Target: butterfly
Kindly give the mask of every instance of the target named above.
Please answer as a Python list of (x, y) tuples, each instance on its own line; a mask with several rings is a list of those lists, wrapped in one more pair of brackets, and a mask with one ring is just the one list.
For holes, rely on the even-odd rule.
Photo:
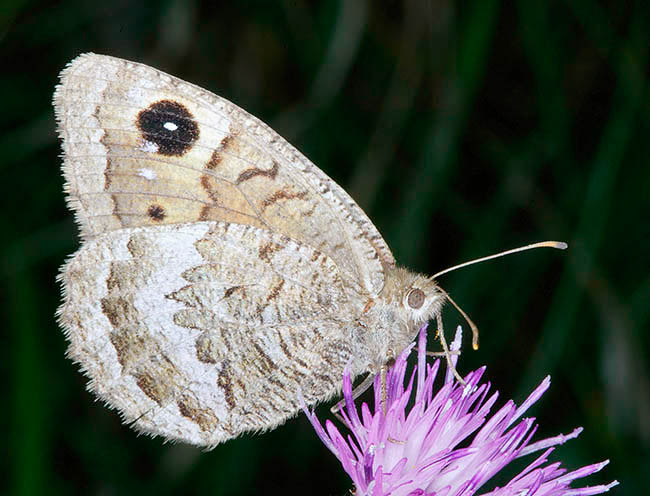
[(389, 247), (367, 216), (345, 191), (267, 125), (221, 97), (148, 66), (108, 56), (87, 53), (75, 58), (62, 72), (54, 96), (55, 113), (62, 142), (66, 200), (81, 230), (82, 246), (60, 270), (63, 298), (57, 317), (69, 342), (68, 354), (89, 378), (89, 389), (140, 431), (209, 448), (246, 432), (272, 429), (299, 411), (302, 397), (307, 404), (325, 401), (339, 392), (345, 367), (353, 376), (377, 374), (411, 342), (422, 325), (439, 314), (449, 296), (429, 277), (397, 266)]

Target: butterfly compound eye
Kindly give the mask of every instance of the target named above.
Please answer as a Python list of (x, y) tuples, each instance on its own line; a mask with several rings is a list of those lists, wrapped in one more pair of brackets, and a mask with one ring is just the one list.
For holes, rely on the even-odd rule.
[(424, 303), (425, 299), (425, 293), (421, 290), (416, 288), (410, 291), (407, 297), (407, 302), (410, 308), (414, 309), (418, 309), (422, 307)]

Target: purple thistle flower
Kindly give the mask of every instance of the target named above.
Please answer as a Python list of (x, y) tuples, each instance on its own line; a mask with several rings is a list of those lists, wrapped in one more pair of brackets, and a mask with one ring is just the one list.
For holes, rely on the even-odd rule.
[[(530, 443), (537, 427), (533, 418), (521, 418), (528, 408), (540, 398), (551, 384), (547, 376), (519, 408), (511, 399), (494, 414), (488, 415), (497, 400), (498, 392), (489, 394), (490, 383), (480, 383), (485, 367), (469, 373), (465, 378), (466, 385), (457, 382), (449, 369), (441, 389), (435, 391), (433, 385), (440, 366), (440, 359), (426, 365), (426, 325), (420, 331), (418, 346), (418, 366), (412, 371), (405, 389), (406, 360), (414, 345), (404, 350), (387, 374), (385, 412), (382, 404), (380, 377), (374, 381), (374, 413), (366, 403), (361, 404), (360, 416), (354, 403), (350, 375), (345, 372), (343, 390), (346, 407), (340, 412), (351, 433), (345, 437), (331, 421), (327, 420), (324, 428), (313, 413), (303, 408), (321, 440), (338, 458), (355, 485), (355, 495), (425, 495), (450, 496), (473, 495), (496, 474), (514, 459), (536, 452), (542, 453), (503, 487), (481, 494), (493, 496), (551, 496), (560, 495), (585, 496), (605, 492), (619, 483), (578, 488), (569, 487), (573, 481), (601, 470), (609, 461), (590, 465), (568, 473), (558, 462), (546, 463), (555, 446), (578, 436), (582, 429), (578, 428), (570, 433)], [(451, 350), (460, 350), (461, 330), (459, 326)], [(410, 409), (406, 407), (412, 398), (415, 380), (415, 403)]]

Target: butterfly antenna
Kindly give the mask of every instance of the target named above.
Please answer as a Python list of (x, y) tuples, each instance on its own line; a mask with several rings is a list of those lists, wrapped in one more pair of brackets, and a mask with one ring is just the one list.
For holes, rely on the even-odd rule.
[(479, 346), (478, 338), (479, 334), (478, 328), (474, 322), (470, 318), (457, 304), (450, 296), (449, 294), (445, 292), (445, 295), (447, 299), (465, 319), (469, 325), (471, 329), (472, 333), (472, 346), (474, 350), (478, 350)]
[[(432, 280), (442, 275), (460, 268), (492, 259), (527, 250), (539, 248), (546, 248), (565, 249), (569, 246), (564, 242), (552, 241), (545, 241), (531, 244), (484, 257), (476, 259), (457, 265), (441, 271), (433, 275), (430, 279)], [(479, 336), (478, 328), (465, 312), (463, 311), (449, 295), (448, 293), (444, 293), (447, 299), (465, 319), (469, 325), (472, 331), (472, 346), (475, 351), (479, 348), (478, 334)]]
[(568, 247), (567, 243), (555, 241), (545, 241), (531, 244), (484, 257), (472, 260), (443, 270), (433, 275), (430, 279), (434, 279), (442, 275), (460, 268), (492, 259), (527, 250), (546, 247), (564, 250)]

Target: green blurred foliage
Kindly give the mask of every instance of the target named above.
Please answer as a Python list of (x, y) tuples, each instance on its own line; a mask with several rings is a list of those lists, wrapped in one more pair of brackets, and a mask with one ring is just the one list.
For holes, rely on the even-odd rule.
[[(549, 373), (553, 386), (531, 413), (540, 421), (539, 437), (586, 427), (582, 437), (559, 448), (552, 456), (571, 469), (608, 458), (613, 462), (588, 483), (621, 480), (617, 494), (645, 494), (650, 480), (650, 401), (648, 323), (650, 312), (650, 166), (650, 110), (648, 95), (649, 8), (646, 1), (542, 0), (506, 2), (479, 0), (459, 2), (412, 0), (384, 2), (354, 1), (203, 2), (195, 1), (28, 2), (4, 0), (0, 5), (0, 93), (3, 97), (0, 139), (2, 199), (1, 291), (2, 343), (0, 362), (5, 382), (0, 492), (15, 494), (246, 494), (256, 492), (344, 494), (350, 485), (339, 465), (319, 441), (302, 415), (272, 432), (231, 441), (209, 452), (139, 436), (121, 424), (118, 415), (93, 400), (77, 367), (64, 358), (66, 343), (53, 317), (61, 295), (55, 279), (59, 266), (79, 245), (71, 214), (65, 209), (51, 98), (59, 70), (80, 52), (93, 51), (145, 62), (223, 95), (269, 123), (352, 194), (384, 234), (400, 263), (428, 274), (465, 260), (541, 239), (568, 241), (568, 252), (539, 250), (472, 267), (444, 276), (440, 282), (482, 328), (482, 346), (476, 353), (465, 347), (460, 371), (488, 364), (488, 377), (505, 398), (520, 401)], [(447, 309), (445, 319), (448, 333), (461, 319)]]

